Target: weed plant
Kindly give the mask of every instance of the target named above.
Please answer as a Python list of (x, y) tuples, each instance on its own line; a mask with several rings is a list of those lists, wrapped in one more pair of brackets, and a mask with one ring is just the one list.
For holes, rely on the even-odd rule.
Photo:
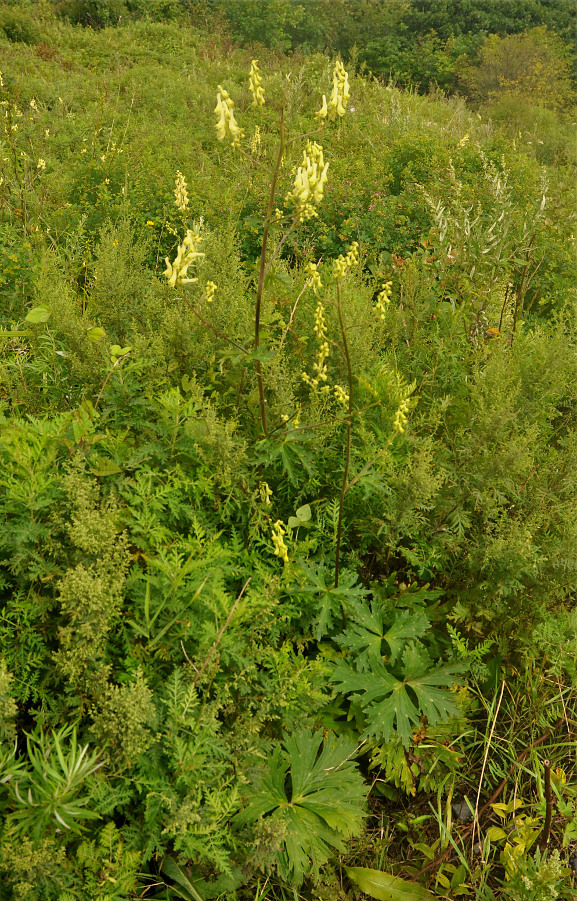
[(373, 898), (570, 899), (577, 836), (575, 756), (576, 628), (576, 486), (573, 157), (566, 125), (540, 149), (457, 99), (419, 96), (353, 73), (324, 56), (262, 52), (260, 61), (202, 29), (148, 20), (96, 31), (65, 24), (44, 8), (31, 39), (0, 38), (1, 98), (0, 459), (0, 895), (8, 901), (71, 901), (75, 899), (340, 899)]

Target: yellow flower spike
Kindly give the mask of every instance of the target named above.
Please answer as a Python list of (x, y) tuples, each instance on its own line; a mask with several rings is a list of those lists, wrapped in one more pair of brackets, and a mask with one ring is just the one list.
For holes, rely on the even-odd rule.
[(272, 539), (274, 550), (274, 554), (284, 561), (285, 564), (289, 562), (288, 557), (288, 550), (284, 542), (284, 535), (286, 534), (286, 530), (282, 521), (277, 519), (272, 528)]
[(296, 207), (296, 212), (302, 222), (317, 216), (316, 207), (322, 202), (329, 164), (324, 162), (323, 147), (315, 142), (307, 141), (306, 148), (303, 153), (303, 160), (296, 173), (293, 185), (293, 190), (286, 195), (285, 202), (292, 202)]
[(305, 276), (312, 281), (311, 282), (314, 293), (318, 296), (318, 293), (323, 290), (323, 286), (317, 264), (310, 262), (305, 266)]
[(383, 284), (382, 289), (379, 293), (374, 307), (374, 311), (382, 321), (385, 317), (386, 309), (391, 300), (392, 290), (392, 282), (389, 281)]
[(345, 115), (347, 103), (350, 98), (349, 80), (348, 75), (341, 61), (337, 61), (333, 73), (333, 87), (328, 104), (327, 112), (329, 121), (335, 120), (337, 116), (341, 117)]
[(408, 399), (404, 399), (400, 404), (393, 421), (393, 430), (399, 434), (401, 434), (405, 432), (404, 426), (408, 420), (406, 414), (409, 408), (409, 403)]
[(334, 388), (334, 395), (335, 399), (345, 407), (348, 407), (349, 401), (349, 394), (341, 385), (336, 385)]
[(340, 280), (344, 278), (352, 268), (358, 264), (359, 260), (358, 242), (353, 242), (350, 246), (346, 256), (340, 255), (333, 263), (333, 274), (335, 279)]
[(174, 287), (186, 284), (197, 282), (198, 278), (187, 278), (188, 269), (193, 262), (198, 259), (204, 257), (204, 253), (197, 251), (197, 247), (201, 240), (200, 229), (198, 225), (195, 230), (188, 229), (182, 244), (178, 248), (176, 259), (171, 264), (168, 258), (165, 258), (167, 268), (163, 273), (167, 279), (170, 286)]
[(178, 209), (184, 213), (189, 207), (189, 200), (186, 181), (183, 174), (179, 171), (177, 171), (174, 195), (175, 193), (175, 202)]
[(235, 119), (233, 110), (234, 104), (227, 91), (218, 85), (217, 103), (214, 112), (219, 115), (219, 119), (215, 126), (218, 140), (222, 141), (228, 136), (231, 141), (232, 146), (240, 146), (240, 142), (244, 134)]
[(213, 301), (214, 295), (217, 290), (217, 285), (211, 281), (207, 281), (205, 288), (206, 299), (209, 303)]
[(252, 106), (262, 108), (265, 103), (264, 89), (261, 87), (262, 79), (258, 67), (258, 60), (254, 59), (251, 62), (251, 67), (249, 79), (249, 88), (253, 96)]

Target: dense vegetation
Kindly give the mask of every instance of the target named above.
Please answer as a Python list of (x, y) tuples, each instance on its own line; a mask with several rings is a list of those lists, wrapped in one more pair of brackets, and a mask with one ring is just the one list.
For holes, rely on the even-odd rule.
[[(41, 1), (0, 6), (0, 242), (0, 897), (9, 901), (103, 901), (141, 898), (244, 901), (460, 898), (526, 901), (573, 898), (577, 839), (575, 734), (577, 682), (576, 540), (575, 155), (573, 73), (567, 44), (574, 4), (529, 2), (499, 3), (214, 3)], [(448, 81), (414, 70), (431, 28), (440, 54), (454, 54)], [(368, 70), (428, 89), (435, 82), (469, 97), (402, 89)], [(510, 46), (521, 46), (525, 67), (511, 67)], [(373, 59), (360, 27), (372, 22)], [(395, 39), (400, 63), (388, 64)]]

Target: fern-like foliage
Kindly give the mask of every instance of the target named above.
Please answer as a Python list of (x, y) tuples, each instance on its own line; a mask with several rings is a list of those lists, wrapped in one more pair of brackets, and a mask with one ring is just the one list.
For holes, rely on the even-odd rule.
[(280, 840), (273, 854), (277, 872), (281, 878), (298, 885), (311, 872), (317, 879), (320, 867), (329, 858), (332, 847), (342, 852), (345, 846), (343, 840), (359, 833), (361, 829), (366, 792), (362, 778), (351, 758), (356, 747), (345, 738), (329, 738), (323, 743), (322, 731), (312, 732), (303, 732), (285, 738), (284, 745), (276, 748), (269, 762), (267, 772), (261, 780), (253, 785), (248, 805), (236, 818), (237, 825), (262, 823), (264, 818), (273, 818)]

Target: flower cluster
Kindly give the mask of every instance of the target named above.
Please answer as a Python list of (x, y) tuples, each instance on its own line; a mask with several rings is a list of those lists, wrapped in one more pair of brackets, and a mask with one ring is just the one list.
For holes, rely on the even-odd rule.
[(262, 108), (265, 102), (264, 90), (261, 85), (262, 83), (262, 77), (257, 66), (258, 60), (254, 59), (251, 62), (251, 66), (249, 78), (249, 88), (253, 96), (252, 106)]
[(198, 228), (194, 230), (188, 230), (182, 244), (179, 246), (176, 258), (172, 264), (165, 258), (167, 269), (163, 272), (171, 287), (196, 282), (198, 278), (187, 278), (187, 271), (191, 264), (198, 258), (204, 257), (204, 253), (196, 251), (202, 239)]
[(409, 407), (409, 403), (408, 399), (404, 399), (400, 404), (393, 421), (393, 428), (395, 432), (401, 434), (405, 431), (404, 427), (407, 421), (407, 414)]
[(348, 74), (341, 61), (337, 61), (333, 73), (333, 87), (330, 98), (327, 105), (326, 95), (323, 95), (323, 103), (321, 109), (315, 114), (318, 120), (322, 120), (327, 119), (331, 121), (335, 120), (337, 116), (341, 117), (345, 115), (346, 108), (350, 95)]
[(174, 195), (175, 193), (175, 202), (178, 209), (184, 213), (189, 207), (189, 200), (186, 181), (183, 174), (179, 171), (177, 171)]
[(234, 104), (227, 91), (218, 85), (217, 104), (214, 111), (219, 115), (219, 119), (216, 125), (217, 136), (218, 140), (222, 141), (228, 136), (233, 146), (240, 146), (240, 142), (243, 136), (243, 133), (235, 119), (233, 110)]
[(206, 284), (205, 289), (205, 294), (207, 302), (212, 302), (215, 293), (217, 289), (217, 285), (212, 281), (208, 280)]
[(336, 385), (333, 390), (334, 396), (337, 401), (345, 407), (347, 407), (349, 403), (349, 394), (347, 390), (340, 385)]
[[(327, 338), (327, 331), (324, 313), (323, 302), (319, 299), (315, 312), (315, 317), (314, 332), (319, 342), (319, 348), (317, 360), (313, 365), (313, 369), (315, 373), (313, 379), (305, 372), (302, 373), (302, 380), (312, 388), (317, 388), (320, 382), (326, 382), (328, 377), (326, 361), (329, 355), (329, 346)], [(325, 394), (331, 389), (325, 384), (321, 389)]]
[(374, 307), (374, 311), (382, 321), (385, 318), (386, 308), (390, 302), (392, 293), (392, 282), (389, 281), (383, 284), (382, 289), (377, 296), (377, 300)]
[(344, 278), (353, 266), (357, 265), (359, 261), (359, 247), (358, 242), (354, 241), (350, 246), (346, 256), (340, 255), (333, 263), (333, 274), (335, 279), (340, 280)]
[(294, 202), (301, 222), (317, 216), (316, 208), (322, 201), (324, 188), (327, 178), (329, 163), (324, 162), (322, 146), (315, 142), (307, 141), (307, 145), (303, 155), (303, 160), (296, 173), (294, 181), (293, 190), (286, 195), (285, 202)]
[(272, 528), (272, 540), (274, 548), (274, 554), (280, 558), (286, 563), (288, 563), (288, 549), (284, 542), (284, 535), (286, 534), (286, 530), (282, 521), (277, 519)]
[(314, 293), (318, 296), (320, 291), (322, 291), (323, 287), (321, 278), (317, 264), (310, 262), (305, 266), (305, 275), (307, 279), (311, 281), (312, 286)]

